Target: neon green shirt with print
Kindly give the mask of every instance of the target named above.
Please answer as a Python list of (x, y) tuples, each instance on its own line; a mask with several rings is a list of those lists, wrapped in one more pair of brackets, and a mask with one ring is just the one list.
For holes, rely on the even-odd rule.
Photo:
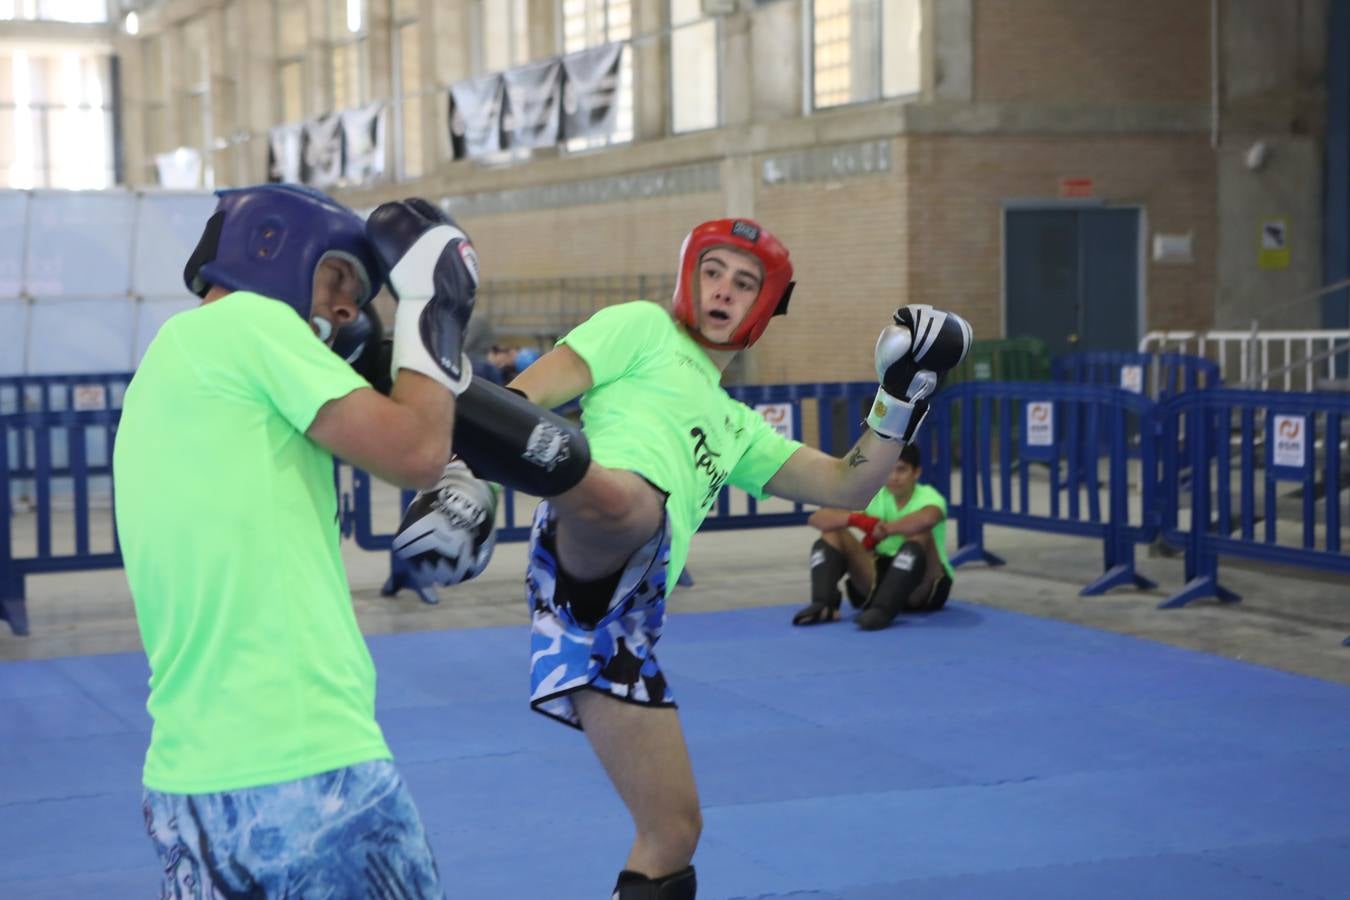
[[(930, 506), (936, 507), (941, 511), (943, 518), (933, 529), (933, 536), (941, 562), (949, 577), (954, 578), (954, 571), (949, 563), (946, 548), (946, 526), (947, 502), (939, 491), (927, 484), (917, 483), (908, 502), (902, 508), (898, 505), (893, 494), (884, 487), (877, 493), (864, 510), (866, 514), (886, 522), (893, 521)], [(905, 540), (903, 535), (892, 535), (876, 545), (875, 552), (881, 555), (893, 556), (899, 551)]]
[(127, 390), (114, 452), (117, 525), (137, 619), (151, 671), (148, 707), (154, 723), (143, 775), (146, 787), (169, 793), (217, 792), (291, 780), (390, 755), (374, 716), (375, 672), (357, 624), (340, 555), (332, 455), (303, 435), (322, 405), (368, 384), (321, 342), (289, 305), (254, 294), (237, 292), (170, 318), (156, 335)]
[(726, 482), (762, 498), (764, 485), (802, 444), (782, 438), (758, 413), (730, 397), (720, 385), (721, 373), (700, 346), (680, 330), (665, 308), (646, 301), (635, 301), (602, 309), (559, 341), (568, 346), (588, 364), (594, 384), (581, 398), (583, 426), (595, 461), (606, 467), (635, 471), (667, 494), (666, 507), (671, 525), (671, 556), (667, 580), (667, 594), (674, 587), (687, 557), (689, 542)]

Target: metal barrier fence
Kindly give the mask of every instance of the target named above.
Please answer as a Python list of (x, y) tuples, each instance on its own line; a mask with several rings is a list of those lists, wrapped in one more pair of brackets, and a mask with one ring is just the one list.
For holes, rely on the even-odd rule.
[[(28, 633), (24, 581), (29, 574), (121, 567), (121, 558), (112, 520), (111, 449), (120, 412), (117, 408), (83, 411), (72, 408), (81, 385), (103, 385), (110, 406), (118, 406), (128, 375), (60, 377), (43, 386), (41, 378), (29, 379), (23, 390), (41, 389), (51, 400), (26, 404), (31, 410), (0, 414), (0, 579), (0, 611), (16, 634)], [(857, 439), (876, 388), (874, 383), (833, 383), (804, 385), (745, 386), (728, 389), (733, 396), (758, 409), (784, 434), (841, 455)], [(384, 509), (371, 475), (339, 462), (335, 470), (341, 532), (364, 550), (389, 551), (400, 512), (411, 500), (412, 492), (388, 489)], [(738, 490), (724, 488), (704, 526), (708, 530), (802, 524), (809, 514), (802, 504), (780, 501), (760, 502)], [(508, 488), (499, 500), (499, 542), (527, 540), (531, 501)], [(33, 496), (24, 498), (33, 513), (32, 534), (14, 535), (14, 482), (31, 483)], [(419, 587), (391, 552), (391, 571), (382, 592), (390, 595), (403, 587), (413, 587), (428, 603), (436, 600), (435, 590)], [(55, 513), (69, 512), (74, 535), (74, 547), (60, 548), (53, 539)], [(90, 502), (96, 494), (104, 500), (107, 516), (101, 527), (93, 527), (95, 509)], [(105, 546), (95, 548), (90, 537), (95, 531)], [(69, 497), (69, 510), (57, 509)]]
[[(1101, 540), (1104, 573), (1081, 592), (1094, 595), (1120, 585), (1153, 586), (1135, 571), (1135, 546), (1161, 535), (1186, 547), (1186, 587), (1161, 605), (1178, 606), (1203, 595), (1236, 600), (1218, 583), (1217, 558), (1224, 555), (1350, 574), (1343, 535), (1350, 513), (1342, 511), (1350, 396), (1208, 389), (1183, 393), (1162, 403), (1117, 387), (1038, 382), (1022, 383), (967, 382), (941, 391), (921, 436), (926, 479), (949, 498), (949, 516), (956, 521), (959, 546), (951, 562), (1003, 562), (985, 546), (984, 526), (999, 525)], [(108, 409), (77, 410), (77, 384), (98, 384), (99, 376), (79, 376), (38, 387), (48, 400), (31, 409), (0, 414), (0, 609), (14, 633), (26, 634), (25, 579), (30, 574), (119, 567), (122, 561), (112, 520), (110, 459), (118, 420), (116, 383), (104, 384)], [(839, 456), (857, 439), (876, 386), (860, 383), (736, 387), (729, 392), (758, 410), (785, 433)], [(387, 550), (407, 492), (381, 510), (369, 475), (338, 466), (341, 529), (365, 550)], [(809, 514), (802, 504), (777, 500), (760, 503), (738, 491), (723, 490), (704, 526), (709, 530), (800, 524)], [(1277, 484), (1293, 481), (1301, 487), (1303, 531), (1292, 542), (1277, 522)], [(499, 541), (523, 540), (528, 536), (526, 498), (503, 492)], [(22, 518), (25, 534), (14, 533), (13, 484), (21, 479), (31, 485), (31, 507)], [(386, 589), (389, 593), (406, 583), (395, 566)], [(1254, 506), (1258, 481), (1264, 486), (1265, 509)], [(1188, 482), (1179, 476), (1187, 468), (1195, 474)], [(1136, 455), (1129, 443), (1140, 436)]]
[[(1177, 607), (1207, 596), (1229, 603), (1240, 599), (1218, 581), (1218, 558), (1223, 555), (1350, 575), (1350, 555), (1345, 552), (1347, 516), (1342, 513), (1340, 496), (1350, 471), (1350, 396), (1334, 393), (1278, 393), (1262, 391), (1218, 390), (1179, 395), (1158, 408), (1163, 446), (1175, 446), (1184, 434), (1186, 452), (1164, 457), (1164, 484), (1176, 485), (1175, 468), (1185, 464), (1192, 470), (1188, 493), (1178, 485), (1167, 488), (1171, 503), (1163, 536), (1185, 548), (1185, 586), (1161, 604), (1164, 608)], [(1296, 482), (1299, 509), (1298, 528), (1280, 527), (1278, 484)], [(1188, 513), (1184, 528), (1179, 514)]]
[[(1004, 561), (985, 547), (984, 525), (993, 524), (1102, 540), (1103, 574), (1081, 590), (1083, 596), (1099, 594), (1126, 583), (1145, 589), (1155, 585), (1135, 571), (1134, 544), (1150, 542), (1157, 530), (1157, 443), (1149, 437), (1140, 442), (1138, 464), (1139, 503), (1132, 509), (1131, 435), (1151, 435), (1151, 400), (1121, 388), (1034, 382), (967, 382), (942, 391), (935, 403), (936, 421), (929, 431), (937, 440), (936, 458), (952, 459), (951, 435), (955, 429), (960, 453), (959, 491), (953, 496), (950, 467), (938, 465), (927, 477), (949, 500), (949, 516), (957, 522), (958, 548), (950, 559), (954, 566), (977, 560), (998, 566)], [(1030, 491), (1033, 474), (1038, 475), (1043, 466), (1047, 483), (1044, 496)], [(1084, 448), (1104, 448), (1104, 473), (1096, 452), (1084, 452)]]
[[(112, 521), (111, 448), (120, 414), (118, 410), (79, 411), (69, 410), (0, 414), (0, 543), (0, 618), (6, 619), (15, 635), (29, 633), (24, 599), (26, 575), (121, 567), (122, 561)], [(17, 535), (12, 532), (12, 470), (32, 481), (33, 528), (31, 534)], [(53, 526), (57, 495), (69, 496), (73, 542), (68, 546), (57, 546)], [(95, 530), (93, 496), (108, 497), (105, 527), (98, 529), (103, 548), (95, 549), (92, 537)], [(66, 447), (64, 465), (57, 465), (56, 445)], [(91, 462), (91, 448), (102, 455)], [(21, 465), (12, 467), (10, 460), (19, 460)]]
[(1219, 364), (1205, 358), (1177, 353), (1158, 353), (1107, 351), (1087, 351), (1056, 357), (1051, 364), (1052, 379), (1058, 382), (1116, 387), (1145, 395), (1157, 402), (1184, 392), (1219, 387), (1222, 382)]

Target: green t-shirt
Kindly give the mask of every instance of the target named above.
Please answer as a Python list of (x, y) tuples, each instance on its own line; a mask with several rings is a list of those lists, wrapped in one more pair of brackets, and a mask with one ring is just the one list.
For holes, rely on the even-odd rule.
[(731, 398), (720, 385), (721, 373), (701, 347), (679, 329), (666, 309), (648, 301), (634, 301), (602, 309), (560, 340), (587, 362), (594, 384), (581, 398), (582, 420), (594, 461), (607, 467), (635, 471), (667, 494), (666, 508), (671, 522), (671, 555), (666, 592), (674, 588), (686, 559), (691, 538), (727, 482), (762, 499), (764, 485), (802, 444), (782, 438), (757, 412)]
[(390, 755), (374, 716), (375, 672), (356, 620), (340, 554), (332, 455), (304, 435), (322, 404), (368, 385), (345, 362), (323, 345), (289, 305), (251, 293), (236, 292), (168, 319), (155, 337), (127, 390), (114, 450), (115, 512), (125, 567), (151, 672), (148, 708), (154, 722), (143, 778), (148, 788), (171, 793), (218, 792), (290, 780)]
[[(923, 483), (916, 483), (913, 493), (903, 508), (899, 507), (892, 493), (885, 486), (877, 493), (864, 510), (866, 514), (887, 522), (896, 520), (930, 506), (936, 507), (941, 511), (943, 518), (933, 529), (933, 539), (938, 550), (939, 557), (948, 576), (954, 579), (954, 571), (949, 563), (946, 548), (946, 526), (947, 502), (940, 492), (931, 486)], [(901, 535), (893, 535), (875, 545), (875, 553), (887, 556), (895, 556), (906, 539)]]

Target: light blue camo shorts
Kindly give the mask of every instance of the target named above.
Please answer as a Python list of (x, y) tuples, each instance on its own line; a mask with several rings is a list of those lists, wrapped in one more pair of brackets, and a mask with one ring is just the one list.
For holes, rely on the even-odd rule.
[(527, 595), (532, 617), (530, 706), (536, 711), (579, 729), (581, 724), (569, 695), (587, 687), (626, 701), (654, 707), (675, 707), (674, 699), (653, 652), (665, 624), (665, 596), (670, 550), (669, 517), (665, 517), (655, 535), (629, 558), (604, 615), (594, 624), (579, 624), (567, 603), (556, 601), (556, 576), (558, 569), (555, 547), (556, 519), (547, 500), (539, 503), (533, 521), (526, 578)]
[(144, 822), (162, 863), (161, 900), (212, 900), (241, 897), (272, 898), (407, 900), (444, 897), (432, 851), (412, 798), (392, 761), (379, 759), (293, 781), (227, 792), (185, 795), (145, 790), (143, 800)]

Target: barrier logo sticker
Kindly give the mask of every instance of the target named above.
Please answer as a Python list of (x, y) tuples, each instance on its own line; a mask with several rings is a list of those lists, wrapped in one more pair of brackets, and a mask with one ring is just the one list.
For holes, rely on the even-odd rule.
[(1038, 446), (1045, 447), (1054, 445), (1054, 414), (1053, 403), (1042, 401), (1033, 401), (1026, 404), (1026, 444), (1033, 447)]
[(786, 439), (792, 439), (794, 421), (792, 403), (771, 403), (757, 404), (754, 408), (779, 435)]
[(1306, 420), (1303, 416), (1275, 415), (1273, 427), (1273, 465), (1278, 467), (1303, 468), (1307, 463), (1307, 449)]
[(1123, 365), (1120, 372), (1120, 388), (1136, 393), (1143, 393), (1143, 365)]
[(106, 390), (102, 385), (94, 384), (79, 384), (74, 386), (72, 393), (72, 408), (76, 411), (103, 410), (108, 408)]

